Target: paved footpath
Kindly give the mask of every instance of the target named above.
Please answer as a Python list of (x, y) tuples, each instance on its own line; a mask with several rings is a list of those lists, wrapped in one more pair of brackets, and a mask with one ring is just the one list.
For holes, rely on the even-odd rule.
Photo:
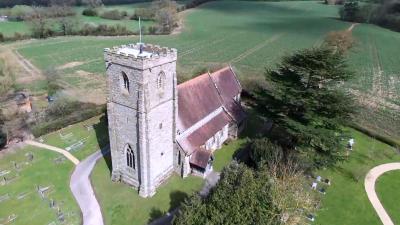
[(103, 154), (109, 154), (108, 148), (104, 150), (100, 150), (91, 155), (77, 165), (71, 177), (70, 183), (70, 187), (73, 194), (78, 203), (83, 215), (83, 225), (104, 225), (101, 209), (97, 200), (94, 193), (90, 180), (90, 175), (97, 161), (98, 160), (103, 157)]
[(376, 193), (375, 188), (375, 184), (378, 177), (385, 173), (389, 171), (398, 170), (400, 170), (400, 163), (387, 163), (389, 164), (384, 164), (376, 167), (369, 171), (365, 179), (365, 189), (367, 193), (369, 199), (374, 208), (378, 215), (384, 225), (394, 225), (394, 224), (381, 203)]
[(61, 148), (56, 147), (45, 144), (38, 142), (30, 140), (25, 141), (26, 144), (34, 146), (41, 148), (47, 149), (53, 151), (63, 154), (65, 157), (71, 161), (76, 165), (78, 165), (80, 161), (76, 158), (69, 152)]

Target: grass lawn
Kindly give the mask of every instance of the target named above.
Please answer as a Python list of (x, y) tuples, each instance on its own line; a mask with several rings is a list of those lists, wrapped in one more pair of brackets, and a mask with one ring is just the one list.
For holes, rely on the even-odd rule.
[[(119, 183), (113, 183), (110, 178), (110, 171), (105, 160), (100, 160), (97, 164), (91, 176), (92, 183), (101, 206), (106, 225), (107, 224), (129, 225), (133, 224), (135, 225), (146, 224), (153, 219), (158, 218), (167, 212), (177, 207), (183, 200), (185, 198), (192, 193), (200, 190), (203, 184), (203, 180), (201, 178), (191, 176), (185, 179), (183, 179), (175, 175), (168, 179), (165, 184), (158, 188), (156, 195), (151, 198), (140, 198), (137, 191), (130, 188), (126, 185)], [(106, 160), (110, 160), (109, 156)]]
[(215, 151), (214, 154), (214, 158), (213, 167), (214, 171), (221, 172), (224, 167), (230, 163), (233, 159), (235, 152), (239, 149), (246, 143), (246, 139), (239, 139), (230, 142), (222, 147), (221, 149)]
[(44, 143), (58, 147), (66, 149), (71, 149), (70, 152), (76, 157), (80, 160), (82, 160), (101, 148), (106, 146), (109, 140), (108, 137), (108, 132), (106, 124), (104, 114), (90, 119), (67, 127), (57, 131), (53, 132), (42, 137)]
[(395, 224), (400, 224), (400, 195), (399, 189), (400, 187), (400, 171), (391, 171), (384, 174), (377, 180), (376, 187), (377, 194), (381, 202), (394, 223)]
[[(70, 191), (69, 186), (70, 175), (74, 165), (66, 159), (56, 164), (55, 159), (63, 157), (58, 154), (53, 152), (32, 147), (26, 147), (15, 152), (4, 155), (0, 160), (0, 171), (11, 171), (4, 176), (10, 181), (7, 185), (0, 184), (0, 199), (8, 195), (9, 198), (0, 202), (0, 224), (6, 224), (9, 217), (17, 216), (15, 220), (12, 224), (19, 224), (23, 225), (28, 224), (36, 225), (51, 224), (59, 224), (57, 218), (57, 207), (59, 207), (65, 218), (64, 224), (81, 224), (80, 211)], [(37, 185), (43, 188), (49, 186), (50, 188), (45, 194), (46, 198), (42, 200), (36, 189)], [(50, 199), (54, 200), (56, 204), (56, 208), (50, 208)], [(30, 152), (34, 154), (33, 161), (29, 161), (27, 155)], [(15, 169), (14, 162), (18, 165), (19, 169)], [(2, 182), (4, 177), (0, 176)]]
[[(372, 225), (380, 225), (381, 223), (378, 217), (369, 201), (364, 189), (364, 179), (368, 171), (374, 167), (381, 164), (391, 162), (396, 162), (400, 161), (400, 154), (392, 148), (365, 135), (356, 131), (352, 130), (351, 131), (356, 143), (354, 147), (354, 151), (350, 155), (348, 160), (331, 169), (318, 171), (318, 175), (331, 180), (332, 184), (327, 190), (327, 194), (322, 197), (322, 208), (317, 212), (315, 224), (328, 225), (351, 225), (355, 224)], [(396, 193), (392, 192), (395, 197), (399, 195), (396, 189)], [(396, 185), (397, 181), (389, 185)], [(387, 186), (388, 189), (393, 186)]]

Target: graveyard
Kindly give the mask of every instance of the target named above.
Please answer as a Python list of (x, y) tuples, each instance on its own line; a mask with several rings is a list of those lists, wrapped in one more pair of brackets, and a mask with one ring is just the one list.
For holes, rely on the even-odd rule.
[[(70, 176), (74, 168), (74, 164), (60, 154), (35, 147), (28, 146), (0, 157), (0, 224), (81, 224), (81, 212), (70, 190), (69, 184), (70, 180)], [(83, 159), (108, 143), (107, 130), (104, 130), (106, 126), (102, 117), (96, 117), (80, 123), (75, 124), (37, 139), (36, 141), (51, 145), (65, 149), (78, 158)]]
[(74, 166), (71, 162), (62, 158), (59, 154), (29, 146), (22, 149), (17, 152), (13, 152), (0, 158), (0, 224), (80, 224), (80, 211), (78, 206), (72, 196), (69, 189), (69, 178)]

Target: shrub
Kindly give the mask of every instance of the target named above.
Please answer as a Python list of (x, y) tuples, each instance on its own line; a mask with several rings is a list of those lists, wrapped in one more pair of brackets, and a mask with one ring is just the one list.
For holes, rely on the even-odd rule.
[(5, 40), (3, 33), (0, 32), (0, 42), (4, 42)]
[(9, 15), (9, 20), (14, 21), (20, 21), (24, 20), (33, 14), (34, 10), (32, 7), (24, 5), (16, 5), (10, 10)]
[(148, 29), (148, 33), (154, 35), (152, 34), (156, 34), (158, 29), (156, 26), (149, 26)]
[(87, 8), (83, 10), (82, 15), (87, 16), (98, 16), (98, 13), (96, 9), (94, 8)]
[(351, 31), (345, 30), (343, 31), (333, 31), (327, 34), (325, 38), (324, 43), (327, 47), (330, 47), (342, 54), (346, 52), (351, 48), (353, 47), (354, 43), (355, 42)]
[(125, 11), (120, 11), (116, 9), (112, 10), (111, 10), (103, 12), (100, 16), (101, 18), (115, 20), (120, 20), (126, 17), (127, 16), (127, 12)]
[(92, 35), (97, 36), (95, 35), (112, 36), (126, 35), (130, 35), (134, 34), (133, 32), (128, 30), (126, 27), (119, 24), (112, 26), (107, 25), (103, 24), (96, 26), (89, 24), (85, 24), (78, 33), (81, 35), (86, 36)]
[(284, 153), (281, 147), (272, 143), (266, 138), (262, 138), (258, 139), (254, 139), (250, 145), (250, 158), (255, 166), (259, 168), (264, 165), (268, 167), (273, 166), (271, 165), (276, 165), (282, 162), (284, 158)]
[(155, 15), (154, 10), (153, 10), (150, 8), (137, 8), (134, 13), (131, 17), (130, 19), (137, 20), (138, 20), (140, 16), (141, 20), (154, 20)]

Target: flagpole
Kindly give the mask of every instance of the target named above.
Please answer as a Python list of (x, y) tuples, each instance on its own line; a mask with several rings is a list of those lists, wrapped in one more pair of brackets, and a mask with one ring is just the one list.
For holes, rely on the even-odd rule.
[(140, 41), (138, 42), (142, 43), (142, 36), (141, 23), (141, 19), (139, 16), (139, 27)]

